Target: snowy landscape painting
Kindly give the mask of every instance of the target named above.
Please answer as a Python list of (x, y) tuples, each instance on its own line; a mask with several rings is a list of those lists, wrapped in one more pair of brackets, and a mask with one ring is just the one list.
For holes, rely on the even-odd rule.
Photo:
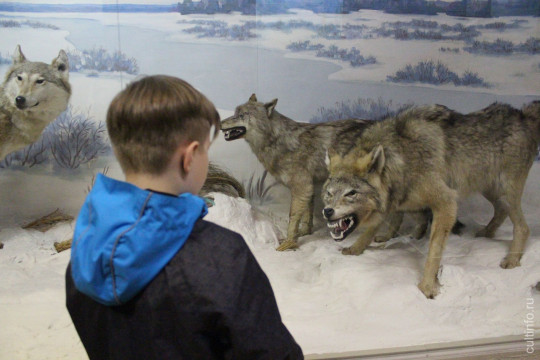
[[(353, 117), (378, 121), (415, 105), (440, 104), (464, 113), (480, 110), (497, 101), (518, 108), (540, 98), (540, 6), (538, 1), (519, 0), (479, 1), (321, 1), (209, 1), (72, 1), (55, 4), (39, 1), (0, 2), (0, 73), (5, 75), (17, 44), (29, 60), (49, 63), (63, 48), (69, 57), (72, 95), (68, 109), (46, 129), (40, 140), (0, 161), (0, 271), (0, 359), (87, 359), (64, 305), (64, 275), (71, 251), (56, 252), (54, 244), (71, 238), (74, 220), (60, 222), (46, 232), (22, 227), (58, 209), (75, 218), (98, 172), (122, 180), (121, 171), (113, 156), (105, 127), (106, 110), (113, 97), (132, 80), (147, 74), (169, 74), (188, 81), (214, 102), (223, 120), (254, 93), (262, 103), (278, 98), (276, 110), (298, 122), (318, 123)], [(206, 218), (242, 234), (271, 281), (283, 320), (307, 355), (401, 347), (510, 336), (524, 337), (530, 304), (540, 304), (540, 292), (535, 287), (540, 280), (540, 161), (533, 163), (523, 197), (523, 210), (531, 232), (520, 267), (508, 271), (498, 267), (512, 238), (512, 223), (507, 219), (493, 239), (475, 238), (474, 233), (489, 221), (493, 212), (491, 204), (476, 195), (460, 202), (458, 218), (465, 226), (462, 234), (449, 236), (439, 275), (442, 290), (435, 300), (427, 300), (417, 287), (426, 257), (429, 239), (413, 240), (408, 235), (412, 225), (408, 219), (401, 234), (381, 247), (371, 247), (361, 256), (343, 256), (340, 249), (353, 243), (355, 235), (341, 243), (334, 242), (316, 206), (314, 233), (300, 238), (298, 251), (278, 252), (274, 250), (287, 231), (290, 193), (267, 173), (244, 140), (229, 142), (220, 137), (210, 148), (210, 160), (225, 169), (246, 186), (246, 200), (215, 194), (215, 203)]]

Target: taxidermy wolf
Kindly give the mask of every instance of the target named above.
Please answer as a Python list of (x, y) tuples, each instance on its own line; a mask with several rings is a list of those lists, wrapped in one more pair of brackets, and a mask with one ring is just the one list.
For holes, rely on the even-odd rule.
[(27, 61), (18, 44), (13, 56), (13, 64), (7, 72), (0, 93), (0, 160), (10, 153), (21, 149), (38, 140), (46, 126), (58, 117), (67, 107), (71, 92), (71, 88), (68, 80), (69, 76), (69, 67), (67, 55), (62, 49), (50, 65), (40, 62)]
[(540, 138), (540, 101), (535, 101), (518, 110), (508, 105), (496, 103), (480, 111), (463, 115), (440, 105), (414, 108), (368, 127), (358, 140), (356, 147), (343, 156), (330, 148), (329, 161), (329, 177), (323, 187), (324, 214), (334, 238), (343, 239), (359, 225), (367, 228), (351, 247), (343, 249), (342, 254), (360, 255), (372, 240), (374, 234), (387, 214), (397, 211), (414, 211), (429, 208), (433, 213), (428, 255), (422, 280), (418, 286), (427, 298), (434, 298), (438, 293), (439, 284), (437, 277), (445, 243), (456, 219), (458, 198), (478, 191), (494, 206), (494, 217), (476, 236), (491, 238), (508, 215), (513, 223), (513, 237), (508, 254), (501, 262), (501, 267), (508, 269), (519, 266), (529, 232), (521, 207), (521, 199), (528, 173), (536, 155)]
[(276, 249), (280, 251), (296, 248), (298, 237), (311, 233), (313, 224), (314, 186), (318, 183), (322, 185), (328, 174), (325, 161), (326, 150), (338, 137), (339, 133), (353, 133), (358, 135), (362, 130), (368, 126), (368, 121), (352, 119), (348, 120), (342, 120), (319, 124), (299, 123), (281, 114), (275, 110), (277, 99), (267, 103), (258, 102), (254, 93), (247, 102), (237, 107), (233, 116), (223, 120), (221, 124), (221, 128), (227, 141), (244, 138), (266, 170), (281, 183), (291, 190), (291, 200), (287, 239)]

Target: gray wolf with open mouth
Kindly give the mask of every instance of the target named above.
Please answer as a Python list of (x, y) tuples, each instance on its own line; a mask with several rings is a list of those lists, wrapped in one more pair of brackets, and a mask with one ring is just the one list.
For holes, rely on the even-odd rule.
[(387, 215), (399, 211), (416, 211), (428, 208), (434, 212), (430, 235), (429, 250), (422, 280), (418, 286), (427, 298), (434, 298), (438, 293), (439, 285), (437, 277), (445, 243), (456, 219), (458, 197), (480, 192), (494, 206), (494, 215), (490, 222), (475, 235), (482, 237), (492, 237), (508, 215), (514, 225), (513, 238), (508, 253), (499, 266), (508, 269), (519, 266), (529, 232), (521, 207), (521, 199), (527, 176), (537, 153), (540, 140), (540, 101), (535, 101), (518, 110), (508, 105), (496, 103), (482, 110), (464, 115), (440, 105), (412, 108), (367, 128), (358, 139), (356, 147), (344, 155), (329, 149), (329, 176), (323, 187), (324, 216), (335, 239), (343, 240), (359, 225), (367, 229), (351, 247), (343, 249), (342, 254), (359, 256), (368, 246)]
[(59, 55), (49, 64), (38, 62), (28, 61), (23, 54), (18, 44), (13, 55), (13, 63), (7, 72), (0, 93), (0, 160), (10, 153), (21, 149), (38, 140), (46, 126), (58, 117), (67, 107), (71, 92), (71, 87), (69, 83), (69, 68), (68, 57), (64, 51), (60, 50)]
[(242, 138), (246, 140), (254, 153), (267, 171), (281, 183), (291, 190), (291, 200), (287, 238), (277, 249), (281, 251), (296, 248), (298, 237), (312, 233), (313, 223), (314, 189), (317, 184), (322, 184), (328, 175), (328, 171), (325, 162), (325, 155), (328, 148), (333, 142), (339, 141), (341, 136), (352, 139), (360, 134), (369, 125), (369, 121), (355, 119), (334, 121), (326, 123), (314, 124), (296, 122), (275, 110), (277, 99), (267, 103), (258, 102), (254, 93), (247, 102), (237, 107), (233, 116), (223, 120), (221, 124), (221, 128), (227, 141), (231, 141)]

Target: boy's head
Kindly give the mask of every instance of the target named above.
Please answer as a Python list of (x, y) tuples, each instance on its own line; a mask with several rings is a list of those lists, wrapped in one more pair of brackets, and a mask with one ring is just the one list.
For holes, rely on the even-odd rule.
[[(202, 94), (185, 81), (174, 77), (164, 75), (146, 76), (130, 84), (114, 98), (109, 107), (107, 115), (107, 129), (117, 158), (122, 168), (125, 173), (144, 173), (154, 175), (160, 175), (167, 169), (175, 152), (180, 146), (189, 144), (196, 141), (203, 145), (208, 140), (210, 129), (214, 126), (214, 133), (210, 135), (210, 141), (219, 133), (220, 123), (220, 118), (213, 104)], [(201, 145), (198, 149), (205, 148)]]

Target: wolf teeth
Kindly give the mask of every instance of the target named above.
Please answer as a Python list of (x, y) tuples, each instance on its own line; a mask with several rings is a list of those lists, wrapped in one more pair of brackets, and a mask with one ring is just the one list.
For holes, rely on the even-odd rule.
[(330, 228), (335, 228), (339, 226), (340, 226), (340, 224), (342, 220), (340, 219), (341, 220), (331, 223), (327, 223), (327, 226)]
[(345, 238), (345, 234), (354, 224), (354, 216), (350, 215), (331, 222), (327, 222), (327, 225), (330, 230), (330, 234), (333, 239), (337, 241), (341, 241)]
[(343, 239), (344, 233), (345, 232), (340, 232), (339, 234), (333, 233), (335, 232), (330, 232), (331, 236), (334, 240), (339, 240)]

